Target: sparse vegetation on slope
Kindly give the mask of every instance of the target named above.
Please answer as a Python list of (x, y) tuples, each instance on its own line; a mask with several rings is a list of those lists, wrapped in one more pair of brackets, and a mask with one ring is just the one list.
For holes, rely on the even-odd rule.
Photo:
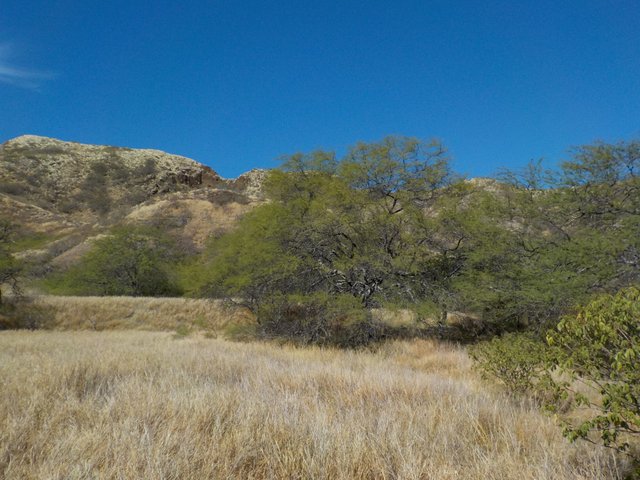
[(0, 334), (0, 465), (0, 476), (13, 479), (146, 478), (292, 478), (339, 479), (391, 478), (406, 479), (490, 479), (547, 480), (566, 479), (601, 480), (621, 478), (621, 468), (609, 451), (564, 443), (557, 427), (533, 407), (484, 389), (469, 369), (470, 361), (461, 349), (423, 341), (389, 343), (375, 353), (241, 344), (190, 337), (175, 340), (168, 334), (141, 332), (7, 332)]
[(0, 177), (4, 193), (39, 203), (44, 207), (67, 214), (87, 210), (103, 215), (109, 212), (115, 204), (126, 205), (135, 205), (157, 194), (213, 183), (221, 179), (215, 172), (191, 159), (154, 150), (140, 150), (110, 146), (88, 145), (36, 136), (26, 135), (6, 142), (0, 150), (0, 164), (3, 168)]
[(265, 172), (254, 170), (234, 179), (223, 179), (211, 169), (191, 159), (154, 150), (80, 144), (27, 134), (0, 144), (0, 217), (8, 219), (19, 226), (19, 254), (29, 258), (41, 276), (52, 268), (58, 270), (75, 263), (79, 256), (73, 251), (75, 246), (84, 252), (86, 240), (102, 234), (115, 226), (130, 225), (159, 227), (174, 238), (185, 252), (190, 253), (201, 250), (206, 240), (233, 227), (238, 217), (262, 200), (261, 183)]

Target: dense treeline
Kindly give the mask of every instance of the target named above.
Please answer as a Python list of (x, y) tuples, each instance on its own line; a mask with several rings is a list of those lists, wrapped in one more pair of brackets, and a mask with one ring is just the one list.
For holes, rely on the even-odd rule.
[(423, 143), (413, 139), (390, 137), (376, 144), (356, 144), (342, 160), (329, 152), (291, 155), (280, 170), (272, 171), (266, 186), (270, 201), (244, 217), (235, 231), (213, 241), (198, 265), (198, 281), (190, 290), (203, 294), (244, 299), (267, 325), (292, 316), (305, 317), (305, 297), (311, 312), (319, 301), (348, 304), (346, 318), (355, 310), (379, 307), (413, 309), (420, 317), (446, 319), (447, 312), (458, 311), (482, 319), (486, 333), (515, 329), (525, 326), (544, 328), (597, 293), (612, 292), (639, 282), (640, 238), (637, 234), (640, 217), (639, 183), (636, 174), (640, 164), (640, 144), (634, 142), (615, 145), (598, 144), (581, 148), (557, 171), (547, 171), (534, 162), (523, 172), (505, 172), (500, 181), (465, 181), (451, 174), (445, 148), (437, 142)]
[[(66, 272), (52, 274), (45, 285), (60, 293), (111, 295), (176, 295), (186, 291), (189, 295), (231, 298), (249, 305), (266, 331), (287, 323), (306, 341), (321, 342), (331, 338), (331, 324), (365, 323), (373, 326), (372, 309), (411, 309), (418, 320), (445, 322), (453, 311), (477, 320), (474, 335), (529, 328), (542, 331), (598, 293), (613, 293), (640, 282), (640, 188), (637, 174), (640, 162), (640, 142), (581, 146), (558, 170), (546, 170), (537, 162), (518, 172), (504, 172), (499, 179), (464, 180), (453, 173), (443, 144), (392, 136), (375, 143), (358, 143), (342, 159), (323, 151), (290, 155), (266, 180), (267, 201), (243, 217), (234, 231), (212, 240), (204, 254), (191, 258), (168, 236), (153, 228), (121, 227), (96, 240), (80, 263)], [(2, 271), (15, 277), (15, 262), (4, 253)]]

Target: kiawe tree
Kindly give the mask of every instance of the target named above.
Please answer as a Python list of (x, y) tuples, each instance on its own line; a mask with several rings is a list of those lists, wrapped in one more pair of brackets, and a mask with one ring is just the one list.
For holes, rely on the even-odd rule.
[(448, 283), (460, 272), (468, 237), (459, 212), (446, 205), (458, 203), (468, 192), (463, 184), (453, 182), (446, 151), (439, 142), (424, 143), (405, 137), (388, 137), (377, 143), (355, 145), (341, 161), (329, 152), (296, 154), (286, 158), (282, 168), (271, 173), (266, 186), (271, 201), (244, 216), (236, 230), (211, 243), (203, 274), (204, 290), (211, 294), (242, 298), (255, 308), (277, 296), (323, 294), (335, 299), (347, 296), (356, 299), (362, 308), (390, 305), (413, 305), (427, 301), (444, 308)]
[(66, 293), (97, 295), (166, 296), (180, 294), (173, 272), (177, 258), (175, 248), (171, 240), (153, 228), (123, 226), (96, 240), (91, 249), (80, 262), (54, 281)]
[(577, 305), (586, 303), (591, 295), (604, 292), (613, 293), (622, 288), (640, 283), (640, 142), (633, 141), (614, 144), (598, 143), (577, 148), (569, 161), (564, 162), (559, 170), (545, 170), (539, 162), (534, 162), (519, 173), (509, 172), (501, 178), (505, 181), (499, 194), (490, 199), (493, 220), (497, 227), (489, 242), (479, 242), (479, 248), (472, 252), (473, 262), (466, 271), (490, 287), (479, 293), (495, 297), (487, 306), (491, 311), (521, 318), (528, 315), (542, 321), (553, 321)]

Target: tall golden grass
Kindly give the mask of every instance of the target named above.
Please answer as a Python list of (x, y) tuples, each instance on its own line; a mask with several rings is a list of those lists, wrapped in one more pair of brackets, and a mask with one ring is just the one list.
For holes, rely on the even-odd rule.
[(298, 479), (608, 479), (620, 477), (620, 466), (609, 452), (583, 445), (570, 445), (561, 436), (556, 425), (525, 402), (515, 402), (477, 380), (464, 349), (423, 340), (389, 343), (374, 351), (344, 351), (232, 342), (193, 335), (179, 340), (168, 333), (131, 331), (76, 332), (10, 331), (0, 334), (0, 477), (11, 479), (143, 478), (148, 479), (258, 479), (275, 478)]
[(183, 327), (214, 332), (220, 332), (230, 325), (241, 325), (252, 320), (251, 315), (244, 308), (227, 306), (224, 302), (217, 300), (176, 298), (126, 297), (83, 297), (42, 295), (34, 297), (33, 303), (46, 317), (44, 327), (61, 330), (108, 330), (121, 329), (144, 330), (175, 330)]

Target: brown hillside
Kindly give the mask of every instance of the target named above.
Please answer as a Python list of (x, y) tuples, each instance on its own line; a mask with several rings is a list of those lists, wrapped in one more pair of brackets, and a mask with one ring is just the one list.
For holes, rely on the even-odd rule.
[(231, 228), (239, 217), (262, 200), (263, 171), (253, 171), (234, 179), (224, 179), (209, 167), (188, 158), (155, 150), (89, 145), (30, 135), (25, 135), (0, 144), (0, 217), (8, 218), (19, 227), (19, 240), (16, 248), (21, 256), (60, 265), (72, 263), (86, 248), (87, 239), (99, 235), (109, 228), (122, 223), (154, 225), (177, 237), (188, 248), (201, 249), (208, 237)]

